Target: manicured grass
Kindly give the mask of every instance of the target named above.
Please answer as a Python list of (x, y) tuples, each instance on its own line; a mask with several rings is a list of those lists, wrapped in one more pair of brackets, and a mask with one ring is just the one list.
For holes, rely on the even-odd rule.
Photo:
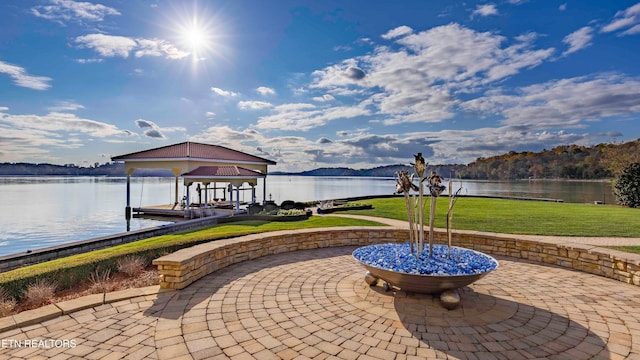
[(306, 220), (290, 222), (246, 221), (217, 225), (205, 229), (171, 234), (161, 236), (142, 240), (105, 249), (92, 252), (93, 256), (97, 253), (103, 254), (116, 253), (124, 253), (150, 247), (154, 247), (195, 243), (219, 239), (271, 231), (327, 227), (352, 226), (382, 226), (382, 224), (375, 222), (363, 220), (343, 218), (339, 219), (313, 216)]
[(607, 248), (609, 248), (621, 251), (629, 252), (633, 253), (640, 254), (640, 246), (611, 246)]
[[(603, 236), (640, 237), (640, 209), (634, 209), (612, 205), (601, 205), (513, 200), (486, 198), (460, 197), (454, 207), (453, 228), (459, 229), (506, 233), (569, 236)], [(368, 199), (366, 203), (371, 203), (375, 207), (371, 210), (360, 210), (346, 213), (377, 216), (405, 220), (407, 216), (404, 197), (392, 198)], [(435, 227), (446, 228), (445, 216), (448, 208), (449, 197), (442, 197), (437, 200)], [(428, 225), (429, 198), (425, 198), (425, 224)]]

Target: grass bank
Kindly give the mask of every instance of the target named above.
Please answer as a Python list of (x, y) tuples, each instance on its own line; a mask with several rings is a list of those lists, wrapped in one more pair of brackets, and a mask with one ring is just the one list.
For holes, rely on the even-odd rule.
[(103, 249), (54, 260), (9, 271), (0, 274), (0, 286), (6, 289), (10, 296), (17, 299), (21, 298), (27, 287), (38, 279), (42, 279), (56, 284), (59, 290), (70, 288), (79, 281), (89, 279), (98, 269), (102, 271), (109, 270), (113, 273), (117, 270), (117, 259), (130, 255), (142, 257), (148, 262), (162, 255), (187, 247), (214, 240), (270, 231), (311, 228), (349, 226), (379, 226), (383, 224), (364, 220), (340, 218), (311, 217), (307, 220), (292, 222), (247, 221), (218, 225), (200, 230), (181, 232), (151, 238)]
[[(634, 209), (612, 205), (602, 205), (563, 203), (486, 198), (460, 197), (454, 208), (453, 227), (457, 229), (519, 234), (570, 236), (591, 236), (640, 237), (640, 209)], [(367, 199), (366, 202), (374, 205), (372, 210), (345, 211), (344, 213), (367, 215), (406, 220), (407, 216), (404, 198), (381, 198), (379, 199)], [(442, 197), (437, 200), (435, 227), (446, 227), (446, 214), (449, 201), (448, 197)], [(426, 198), (425, 213), (425, 223), (428, 224), (428, 212), (430, 199)]]

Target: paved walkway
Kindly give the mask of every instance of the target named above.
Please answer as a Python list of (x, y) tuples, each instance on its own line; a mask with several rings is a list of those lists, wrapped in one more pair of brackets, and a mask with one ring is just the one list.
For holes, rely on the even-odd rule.
[(0, 334), (2, 359), (144, 359), (385, 359), (525, 359), (538, 358), (561, 359), (640, 359), (640, 314), (637, 310), (640, 288), (604, 278), (570, 270), (502, 257), (498, 269), (474, 284), (461, 290), (461, 307), (448, 312), (430, 295), (407, 294), (401, 291), (384, 292), (381, 287), (369, 287), (363, 280), (363, 269), (351, 256), (353, 246), (302, 251), (269, 256), (225, 268), (200, 280), (183, 290), (138, 297), (76, 312), (40, 323)]

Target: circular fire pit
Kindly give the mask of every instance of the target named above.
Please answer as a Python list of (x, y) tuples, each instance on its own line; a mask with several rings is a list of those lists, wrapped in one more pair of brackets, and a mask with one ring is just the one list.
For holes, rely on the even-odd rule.
[(498, 267), (498, 263), (493, 257), (474, 250), (457, 247), (448, 247), (444, 245), (433, 245), (433, 256), (429, 257), (427, 250), (418, 256), (411, 253), (410, 243), (400, 243), (398, 244), (386, 244), (370, 245), (356, 249), (353, 253), (353, 257), (369, 271), (367, 283), (374, 285), (380, 279), (407, 292), (436, 294), (466, 286), (478, 280)]

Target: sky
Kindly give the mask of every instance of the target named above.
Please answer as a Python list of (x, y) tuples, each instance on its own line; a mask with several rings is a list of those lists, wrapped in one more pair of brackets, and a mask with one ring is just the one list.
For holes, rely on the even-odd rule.
[(217, 1), (104, 0), (96, 1), (50, 0), (1, 0), (0, 6), (0, 161), (87, 165), (109, 163), (110, 157), (186, 141), (219, 144), (278, 162), (270, 171), (301, 171), (321, 167), (348, 167), (358, 169), (410, 162), (419, 151), (429, 164), (468, 163), (480, 158), (515, 151), (540, 151), (567, 144), (591, 145), (634, 140), (640, 137), (640, 1), (602, 0), (403, 1), (359, 0), (343, 1), (235, 0)]

